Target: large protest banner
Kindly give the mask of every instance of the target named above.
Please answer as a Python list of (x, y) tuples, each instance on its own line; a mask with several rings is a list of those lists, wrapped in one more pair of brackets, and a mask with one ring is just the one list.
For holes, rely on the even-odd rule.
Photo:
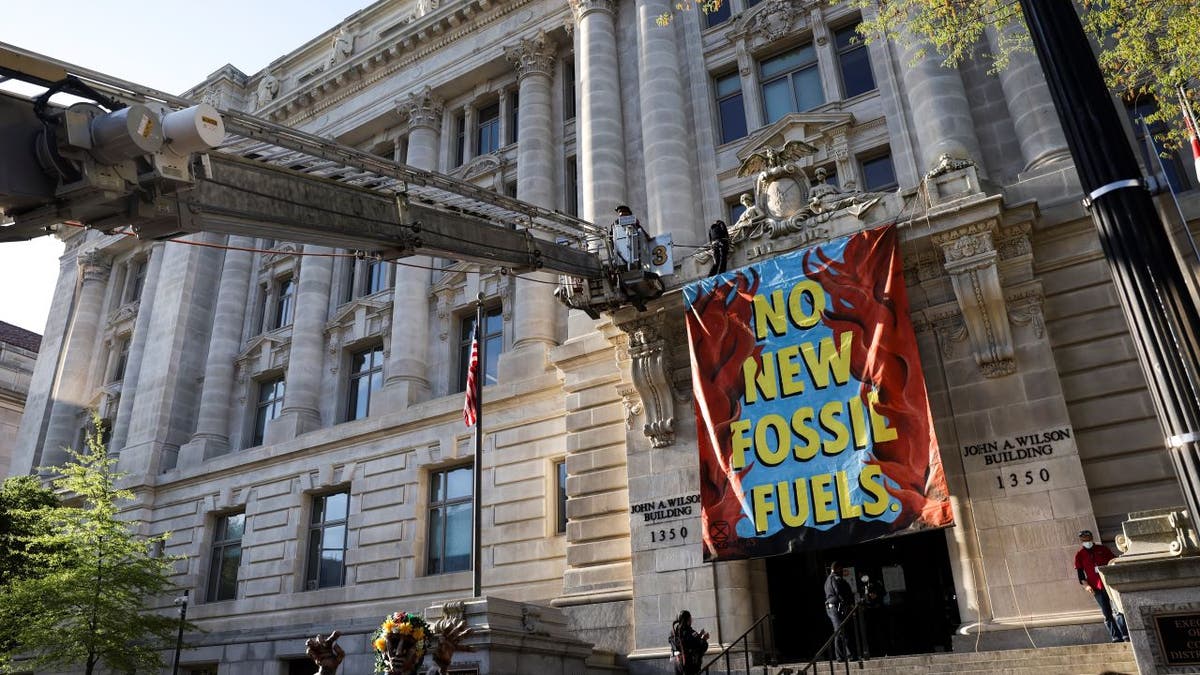
[(796, 550), (839, 546), (914, 530), (954, 524), (908, 306), (895, 228), (888, 225), (695, 282), (684, 288), (700, 458), (702, 522), (706, 561), (765, 556)]

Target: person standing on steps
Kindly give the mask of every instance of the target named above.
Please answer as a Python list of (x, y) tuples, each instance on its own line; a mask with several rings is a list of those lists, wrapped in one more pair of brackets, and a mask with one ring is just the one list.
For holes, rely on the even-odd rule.
[[(843, 565), (836, 561), (831, 563), (829, 576), (825, 580), (824, 586), (825, 608), (833, 629), (835, 633), (854, 607), (854, 594), (849, 584), (844, 578), (845, 570)], [(848, 624), (834, 640), (833, 645), (835, 658), (840, 661), (854, 660), (854, 656), (850, 654), (846, 634), (852, 627)]]
[(672, 625), (669, 641), (671, 649), (671, 661), (676, 675), (692, 675), (699, 673), (704, 655), (708, 648), (709, 633), (703, 630), (697, 631), (693, 629), (691, 624), (692, 618), (689, 610), (682, 610)]
[(1117, 557), (1107, 546), (1094, 542), (1091, 530), (1082, 530), (1077, 534), (1082, 547), (1077, 551), (1074, 560), (1079, 582), (1095, 599), (1103, 615), (1105, 626), (1109, 631), (1112, 643), (1130, 640), (1123, 614), (1113, 612), (1111, 599), (1096, 569)]

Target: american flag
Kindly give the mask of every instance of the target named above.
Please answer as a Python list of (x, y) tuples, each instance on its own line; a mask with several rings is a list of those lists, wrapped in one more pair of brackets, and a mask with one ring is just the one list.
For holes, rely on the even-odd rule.
[(472, 340), (467, 374), (465, 399), (463, 411), (464, 421), (467, 427), (475, 426), (477, 420), (476, 380), (478, 376), (479, 364), (479, 343), (478, 336), (479, 328), (477, 323)]

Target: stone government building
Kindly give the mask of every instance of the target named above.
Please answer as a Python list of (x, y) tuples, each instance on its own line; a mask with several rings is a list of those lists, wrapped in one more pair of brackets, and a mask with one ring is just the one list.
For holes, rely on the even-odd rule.
[[(222, 250), (64, 230), (67, 248), (10, 469), (17, 474), (65, 459), (60, 447), (78, 443), (88, 409), (98, 409), (150, 533), (173, 532), (165, 553), (185, 556), (174, 580), (193, 595), (188, 615), (207, 632), (189, 637), (184, 673), (303, 673), (303, 636), (342, 628), (348, 674), (370, 669), (369, 634), (386, 611), (422, 609), (470, 596), (472, 436), (462, 422), (462, 395), (476, 293), (484, 293), (483, 585), (494, 630), (593, 672), (664, 672), (670, 620), (684, 607), (722, 643), (735, 639), (764, 614), (775, 612), (776, 643), (786, 657), (807, 659), (827, 635), (819, 588), (823, 566), (836, 557), (885, 582), (892, 597), (892, 652), (947, 649), (957, 631), (966, 645), (1023, 646), (1083, 642), (1098, 634), (1099, 612), (1077, 585), (1071, 563), (1077, 529), (1092, 528), (1109, 542), (1128, 513), (1182, 502), (1144, 381), (1039, 68), (1027, 54), (997, 76), (981, 61), (945, 70), (896, 45), (855, 41), (856, 11), (816, 2), (728, 0), (716, 14), (682, 13), (665, 29), (654, 25), (667, 0), (380, 0), (251, 76), (225, 65), (192, 92), (193, 96), (604, 224), (627, 202), (652, 234), (673, 233), (678, 268), (666, 294), (642, 312), (627, 308), (595, 321), (554, 301), (551, 273), (515, 278), (489, 268), (422, 256), (391, 263), (310, 254), (330, 249), (238, 236), (195, 235)], [(749, 561), (703, 564), (698, 512), (652, 524), (638, 504), (698, 492), (696, 440), (679, 286), (707, 272), (703, 243), (712, 220), (738, 221), (740, 196), (756, 186), (737, 169), (753, 152), (792, 140), (813, 146), (798, 163), (810, 180), (803, 227), (738, 229), (731, 267), (884, 223), (898, 223), (912, 310), (957, 526), (844, 549)], [(1200, 190), (1172, 161), (1166, 167), (1190, 219), (1200, 218)], [(462, 653), (463, 667), (498, 673), (531, 671)]]

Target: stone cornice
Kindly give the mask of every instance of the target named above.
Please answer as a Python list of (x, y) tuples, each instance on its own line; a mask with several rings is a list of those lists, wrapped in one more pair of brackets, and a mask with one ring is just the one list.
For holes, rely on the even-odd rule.
[(521, 39), (516, 45), (507, 47), (505, 51), (505, 56), (515, 67), (518, 73), (518, 78), (523, 79), (532, 75), (542, 75), (548, 78), (552, 77), (556, 51), (556, 46), (548, 37), (544, 31), (539, 31), (533, 38)]
[[(387, 37), (334, 69), (314, 78), (308, 85), (282, 96), (260, 113), (275, 122), (295, 127), (378, 83), (403, 71), (454, 42), (466, 39), (469, 35), (493, 24), (517, 10), (530, 4), (533, 0), (514, 0), (501, 4), (488, 0), (470, 0), (439, 8), (415, 21), (395, 25), (378, 31), (381, 37)], [(407, 30), (403, 35), (395, 34), (402, 25)]]

